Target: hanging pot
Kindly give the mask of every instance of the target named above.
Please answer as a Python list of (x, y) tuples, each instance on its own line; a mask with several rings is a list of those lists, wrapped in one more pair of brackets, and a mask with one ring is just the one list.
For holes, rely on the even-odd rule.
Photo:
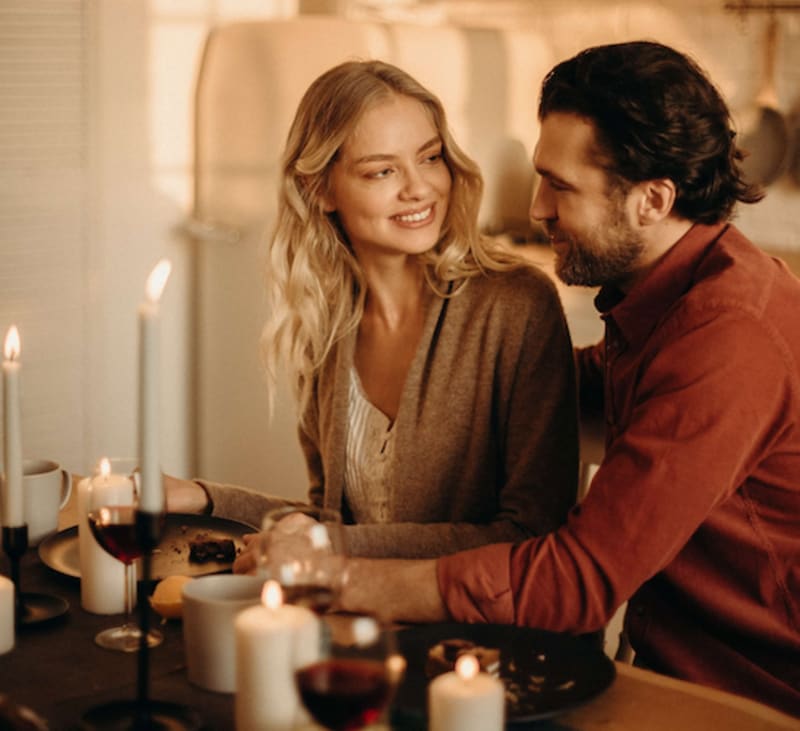
[(764, 51), (763, 82), (755, 100), (755, 106), (748, 116), (752, 120), (742, 133), (741, 147), (749, 153), (742, 166), (747, 180), (752, 183), (768, 185), (778, 179), (786, 170), (790, 161), (791, 142), (789, 126), (785, 116), (780, 110), (777, 96), (775, 79), (778, 27), (777, 18), (772, 14), (767, 24)]

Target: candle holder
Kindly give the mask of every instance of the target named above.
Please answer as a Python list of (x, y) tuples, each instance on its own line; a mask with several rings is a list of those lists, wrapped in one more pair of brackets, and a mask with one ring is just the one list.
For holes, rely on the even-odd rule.
[(22, 592), (20, 562), (28, 547), (28, 526), (25, 524), (20, 526), (2, 526), (2, 542), (3, 550), (9, 558), (10, 564), (11, 579), (15, 588), (15, 623), (18, 628), (45, 623), (63, 616), (69, 609), (69, 603), (62, 598), (54, 595), (38, 593)]
[(142, 587), (138, 594), (138, 604), (141, 634), (137, 661), (137, 694), (135, 699), (115, 701), (91, 708), (83, 717), (84, 727), (97, 730), (106, 729), (133, 731), (194, 731), (203, 728), (202, 720), (196, 712), (183, 705), (150, 699), (149, 690), (149, 661), (150, 645), (147, 638), (150, 630), (150, 611), (147, 588), (151, 581), (151, 568), (152, 552), (158, 545), (162, 536), (165, 519), (165, 514), (136, 510), (136, 534), (142, 553)]

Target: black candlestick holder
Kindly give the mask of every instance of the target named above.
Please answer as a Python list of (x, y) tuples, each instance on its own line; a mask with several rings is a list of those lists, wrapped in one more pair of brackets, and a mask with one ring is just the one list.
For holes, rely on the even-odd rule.
[(28, 526), (26, 524), (19, 526), (2, 526), (2, 543), (3, 549), (9, 559), (11, 577), (15, 590), (15, 624), (19, 628), (45, 623), (63, 616), (69, 609), (69, 603), (62, 598), (54, 595), (38, 593), (22, 592), (20, 562), (28, 548)]
[(202, 721), (196, 712), (183, 705), (151, 699), (149, 690), (150, 670), (150, 646), (148, 640), (150, 629), (149, 587), (152, 576), (151, 568), (152, 552), (160, 543), (165, 521), (165, 514), (136, 510), (136, 530), (137, 540), (142, 551), (142, 578), (138, 595), (139, 624), (141, 634), (137, 658), (137, 693), (135, 699), (110, 702), (90, 709), (83, 717), (84, 728), (126, 731), (193, 731), (202, 728)]

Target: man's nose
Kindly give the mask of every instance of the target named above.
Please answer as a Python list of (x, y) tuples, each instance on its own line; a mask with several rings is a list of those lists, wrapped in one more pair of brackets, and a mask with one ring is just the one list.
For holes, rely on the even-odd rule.
[(554, 198), (549, 186), (546, 181), (540, 178), (534, 189), (529, 210), (529, 217), (532, 222), (540, 222), (546, 220), (556, 218), (555, 211)]

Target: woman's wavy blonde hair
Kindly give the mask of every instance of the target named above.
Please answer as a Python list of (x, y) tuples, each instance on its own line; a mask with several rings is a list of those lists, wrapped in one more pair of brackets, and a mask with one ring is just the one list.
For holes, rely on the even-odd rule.
[(328, 70), (310, 84), (299, 105), (284, 148), (276, 227), (267, 252), (267, 289), (270, 314), (263, 331), (261, 347), (271, 393), (279, 370), (284, 367), (295, 385), (300, 415), (304, 414), (315, 378), (334, 345), (359, 325), (364, 309), (367, 282), (335, 213), (325, 213), (323, 199), (328, 189), (331, 167), (363, 114), (395, 93), (418, 100), (427, 110), (443, 142), (443, 156), (452, 178), (450, 202), (439, 240), (432, 249), (419, 256), (428, 283), (440, 297), (456, 295), (470, 278), (482, 272), (508, 270), (522, 265), (522, 259), (480, 234), (477, 221), (484, 181), (476, 164), (458, 146), (448, 130), (445, 112), (439, 99), (403, 70), (382, 61), (347, 61)]

